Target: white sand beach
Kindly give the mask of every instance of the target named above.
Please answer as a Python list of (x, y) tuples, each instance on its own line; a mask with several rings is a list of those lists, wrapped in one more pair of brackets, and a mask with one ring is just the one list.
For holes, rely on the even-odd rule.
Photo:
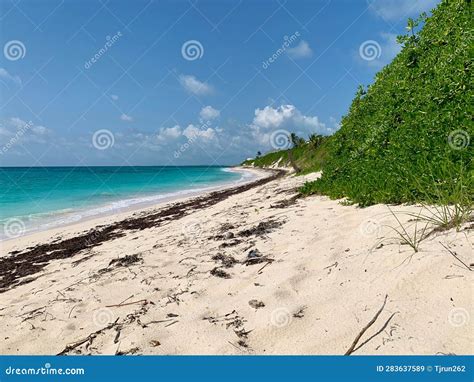
[[(318, 174), (303, 176), (285, 176), (229, 196), (213, 204), (193, 209), (142, 229), (122, 229), (118, 235), (62, 258), (47, 261), (24, 277), (11, 276), (11, 282), (1, 290), (0, 309), (0, 354), (344, 354), (371, 320), (377, 317), (353, 348), (353, 354), (472, 354), (474, 350), (472, 246), (473, 237), (472, 222), (460, 228), (434, 233), (421, 242), (417, 254), (410, 246), (402, 245), (391, 227), (398, 226), (386, 205), (359, 208), (320, 196), (294, 198), (297, 187)], [(120, 220), (145, 217), (180, 201), (88, 221), (7, 241), (2, 244), (2, 259), (22, 256), (24, 251), (37, 245), (62, 241), (82, 235), (92, 228), (99, 231)], [(418, 206), (393, 206), (391, 210), (418, 213)], [(21, 265), (2, 262), (1, 267), (11, 266), (20, 273)], [(402, 224), (409, 224), (410, 215), (399, 214)]]

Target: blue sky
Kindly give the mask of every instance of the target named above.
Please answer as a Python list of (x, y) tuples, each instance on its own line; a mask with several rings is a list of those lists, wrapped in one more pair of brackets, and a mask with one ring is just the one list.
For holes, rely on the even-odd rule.
[(371, 83), (376, 72), (393, 58), (400, 49), (395, 40), (397, 34), (405, 33), (406, 20), (434, 7), (437, 0), (405, 0), (229, 1), (124, 1), (1, 0), (1, 5), (0, 109), (0, 165), (11, 166), (94, 165), (164, 165), (235, 164), (250, 156), (279, 147), (277, 135), (292, 131), (306, 137), (311, 133), (330, 134), (337, 130), (341, 118), (347, 111), (358, 85)]

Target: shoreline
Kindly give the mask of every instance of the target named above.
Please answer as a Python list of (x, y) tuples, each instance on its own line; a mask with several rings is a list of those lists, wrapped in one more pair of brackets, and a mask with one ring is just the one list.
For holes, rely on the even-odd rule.
[[(266, 183), (283, 175), (286, 171), (280, 170), (254, 170), (242, 168), (234, 171), (245, 171), (255, 174), (252, 179), (241, 183), (222, 186), (218, 186), (214, 189), (192, 196), (187, 196), (151, 206), (88, 220), (70, 226), (66, 225), (55, 229), (40, 231), (4, 242), (12, 244), (3, 246), (7, 254), (0, 257), (0, 294), (8, 289), (12, 282), (14, 287), (31, 281), (22, 278), (36, 274), (50, 261), (63, 258), (69, 258), (83, 250), (90, 249), (107, 241), (123, 236), (126, 231), (140, 230), (159, 226), (163, 221), (180, 218), (196, 209), (206, 208), (231, 196)], [(21, 249), (17, 243), (23, 243), (37, 233), (39, 237), (37, 243)], [(56, 231), (73, 230), (77, 228), (79, 232), (68, 238)], [(37, 262), (43, 263), (43, 266), (24, 266), (27, 261), (32, 263)], [(19, 279), (24, 279), (19, 284), (14, 282)], [(110, 223), (105, 221), (110, 219)]]
[[(397, 223), (385, 204), (362, 208), (347, 206), (323, 196), (299, 197), (296, 191), (304, 182), (316, 179), (320, 175), (288, 176), (275, 175), (237, 188), (224, 190), (119, 218), (108, 218), (92, 229), (66, 228), (59, 237), (45, 236), (40, 245), (0, 259), (1, 282), (0, 329), (5, 335), (0, 344), (0, 354), (75, 354), (79, 355), (174, 354), (344, 354), (350, 350), (356, 355), (396, 355), (471, 354), (474, 334), (472, 291), (472, 270), (462, 266), (458, 259), (469, 265), (472, 261), (473, 226), (467, 223), (458, 232), (454, 229), (433, 233), (422, 242), (417, 253), (396, 239), (390, 227)], [(364, 334), (356, 346), (350, 345), (380, 309), (375, 322)], [(23, 249), (36, 243), (20, 237), (15, 245)], [(418, 206), (403, 206), (404, 211), (417, 214)], [(398, 217), (403, 224), (409, 224), (411, 217), (405, 214)]]
[[(199, 189), (188, 189), (168, 194), (149, 195), (149, 197), (156, 196), (157, 198), (153, 200), (138, 203), (124, 207), (112, 208), (96, 214), (87, 215), (88, 212), (98, 208), (106, 208), (106, 205), (101, 207), (97, 206), (75, 211), (72, 216), (80, 215), (80, 219), (69, 219), (59, 218), (46, 224), (42, 224), (34, 228), (26, 229), (19, 237), (23, 238), (37, 234), (58, 231), (91, 222), (99, 225), (102, 220), (113, 219), (117, 216), (122, 216), (164, 206), (168, 204), (207, 194), (212, 192), (226, 189), (253, 182), (265, 176), (267, 170), (259, 169), (254, 169), (237, 166), (227, 168), (232, 172), (240, 172), (243, 174), (241, 179)], [(0, 237), (0, 246), (19, 238), (17, 237)], [(22, 217), (14, 217), (9, 220), (16, 220)], [(130, 199), (120, 199), (114, 202), (118, 202)], [(246, 174), (250, 174), (249, 179), (246, 179)]]

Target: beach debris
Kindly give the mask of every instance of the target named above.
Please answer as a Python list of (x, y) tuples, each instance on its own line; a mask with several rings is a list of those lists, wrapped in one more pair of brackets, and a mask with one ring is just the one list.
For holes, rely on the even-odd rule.
[(468, 270), (471, 271), (473, 271), (472, 267), (472, 263), (470, 266), (460, 259), (457, 253), (449, 248), (449, 247), (445, 245), (441, 242), (439, 242), (452, 256)]
[(270, 263), (274, 261), (274, 260), (268, 257), (263, 255), (258, 249), (253, 249), (248, 252), (248, 253), (246, 258), (243, 263), (247, 266), (249, 265), (253, 265), (265, 262)]
[(71, 263), (71, 267), (75, 267), (81, 263), (86, 261), (93, 257), (95, 255), (91, 254), (87, 256), (84, 256), (81, 258)]
[(178, 320), (175, 320), (165, 325), (165, 327), (168, 327), (175, 324), (179, 322)]
[(243, 327), (242, 329), (238, 330), (234, 330), (234, 332), (237, 336), (237, 337), (245, 339), (247, 338), (249, 333), (253, 331), (251, 330), (246, 331)]
[(284, 199), (277, 202), (278, 203), (272, 204), (271, 203), (270, 208), (285, 208), (294, 205), (298, 199), (302, 197), (301, 193), (288, 199)]
[(223, 223), (220, 228), (221, 233), (222, 232), (225, 232), (235, 228), (235, 226), (233, 224), (229, 223)]
[(305, 311), (307, 307), (305, 306), (304, 306), (300, 308), (297, 312), (293, 313), (293, 317), (296, 318), (303, 318), (304, 316), (304, 311)]
[(116, 333), (116, 337), (115, 335), (114, 342), (115, 344), (119, 342), (119, 340), (121, 332), (122, 326), (120, 325), (115, 327)]
[(265, 307), (265, 304), (261, 301), (254, 299), (253, 299), (248, 302), (248, 303), (252, 308), (257, 309)]
[(224, 278), (227, 279), (231, 278), (230, 274), (229, 274), (223, 270), (218, 267), (214, 267), (210, 272), (210, 274), (216, 277)]
[(0, 294), (11, 288), (31, 282), (36, 279), (25, 277), (40, 273), (52, 260), (65, 259), (78, 255), (84, 250), (98, 246), (105, 242), (125, 236), (127, 231), (136, 231), (160, 226), (168, 221), (174, 221), (188, 215), (194, 211), (212, 206), (230, 197), (255, 187), (261, 186), (285, 175), (285, 171), (274, 169), (272, 175), (255, 181), (235, 187), (213, 192), (202, 196), (171, 204), (154, 212), (136, 215), (107, 225), (97, 226), (96, 228), (69, 238), (38, 245), (28, 248), (20, 253), (16, 252), (0, 258)]
[(154, 303), (153, 302), (146, 299), (142, 299), (140, 300), (129, 302), (122, 302), (118, 304), (111, 305), (107, 305), (106, 308), (116, 307), (129, 306), (127, 305), (140, 304), (145, 305), (150, 304), (154, 305)]
[(80, 340), (73, 343), (69, 344), (60, 352), (56, 355), (64, 355), (75, 349), (80, 346), (86, 343), (88, 343), (89, 346), (95, 338), (107, 330), (113, 328), (118, 325), (118, 321), (119, 319), (118, 317), (115, 321), (109, 324), (103, 328), (91, 333), (86, 337)]
[(212, 259), (212, 260), (216, 261), (220, 261), (223, 267), (228, 268), (230, 268), (239, 262), (231, 255), (226, 255), (221, 253), (217, 253), (219, 254), (213, 256)]
[(248, 348), (248, 343), (247, 345), (246, 341), (241, 339), (241, 340), (238, 341), (237, 344), (242, 347), (247, 348)]
[(330, 265), (323, 268), (324, 269), (328, 269), (328, 273), (327, 273), (328, 275), (331, 274), (332, 270), (337, 268), (338, 264), (337, 260), (336, 262)]
[(366, 344), (375, 337), (383, 331), (387, 327), (389, 322), (390, 322), (394, 315), (398, 313), (398, 312), (393, 313), (388, 319), (385, 323), (380, 330), (359, 345), (357, 344), (363, 335), (376, 321), (384, 309), (387, 301), (388, 296), (386, 293), (383, 304), (372, 319), (371, 319), (367, 325), (363, 327), (354, 340), (349, 348), (344, 355), (350, 355), (357, 350)]
[[(239, 339), (238, 344), (239, 346), (247, 348), (248, 346), (246, 342), (248, 335), (252, 330), (245, 330), (244, 325), (246, 321), (243, 316), (239, 316), (237, 311), (233, 310), (232, 312), (222, 315), (218, 316), (206, 316), (202, 318), (215, 325), (218, 323), (225, 324), (226, 329), (232, 328), (234, 332)], [(237, 347), (232, 342), (228, 341), (232, 346)]]
[(225, 233), (216, 235), (212, 237), (210, 237), (210, 239), (219, 240), (227, 240), (231, 239), (235, 237), (234, 233), (233, 233), (229, 231)]
[(216, 324), (220, 322), (225, 322), (226, 324), (226, 329), (230, 327), (231, 326), (237, 328), (243, 325), (244, 320), (243, 317), (239, 316), (237, 311), (233, 310), (232, 312), (223, 315), (217, 316), (207, 316), (203, 317), (203, 320), (207, 320), (211, 323)]
[(142, 259), (138, 254), (134, 254), (132, 255), (127, 255), (124, 257), (111, 260), (108, 266), (108, 267), (113, 266), (117, 267), (124, 266), (128, 266), (132, 264), (143, 260)]
[(262, 237), (266, 235), (274, 230), (284, 224), (284, 221), (281, 221), (273, 219), (268, 219), (270, 220), (260, 222), (259, 224), (251, 228), (243, 230), (238, 233), (238, 236), (245, 237), (254, 236), (258, 236)]
[(223, 236), (225, 240), (227, 240), (233, 238), (234, 238), (234, 234), (231, 232), (226, 232)]
[(126, 351), (118, 351), (114, 354), (117, 356), (119, 356), (131, 354), (136, 354), (140, 352), (140, 348), (138, 347), (134, 347)]
[(161, 345), (160, 341), (156, 340), (152, 340), (149, 342), (152, 347), (156, 347)]
[(180, 302), (181, 301), (179, 297), (180, 296), (184, 294), (189, 292), (189, 289), (187, 288), (184, 290), (179, 291), (181, 292), (177, 292), (167, 296), (168, 300), (166, 304), (167, 305), (172, 303), (176, 303), (178, 306)]
[(241, 243), (242, 241), (243, 240), (235, 239), (234, 240), (227, 242), (223, 243), (218, 247), (221, 248), (225, 248), (235, 246)]

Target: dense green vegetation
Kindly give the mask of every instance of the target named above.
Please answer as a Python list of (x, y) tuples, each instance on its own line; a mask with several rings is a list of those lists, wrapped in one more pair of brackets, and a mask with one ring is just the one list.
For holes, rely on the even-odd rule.
[(292, 167), (290, 156), (294, 164), (300, 169), (299, 173), (302, 174), (321, 170), (327, 152), (326, 148), (328, 137), (324, 137), (319, 135), (313, 135), (306, 141), (294, 135), (292, 141), (292, 149), (276, 151), (268, 153), (262, 156), (259, 155), (254, 159), (244, 161), (241, 165), (252, 165), (258, 167), (269, 167), (277, 163), (279, 167)]
[[(443, 0), (429, 19), (409, 20), (408, 26), (409, 34), (398, 38), (404, 47), (396, 58), (376, 75), (375, 82), (366, 89), (361, 87), (358, 91), (348, 113), (341, 121), (341, 129), (327, 141), (322, 179), (307, 184), (301, 189), (304, 194), (321, 193), (336, 198), (346, 197), (361, 205), (380, 203), (399, 203), (421, 201), (443, 204), (457, 203), (472, 204), (474, 188), (472, 163), (473, 151), (470, 140), (474, 139), (473, 122), (473, 20), (471, 0)], [(423, 29), (417, 30), (423, 22)]]

